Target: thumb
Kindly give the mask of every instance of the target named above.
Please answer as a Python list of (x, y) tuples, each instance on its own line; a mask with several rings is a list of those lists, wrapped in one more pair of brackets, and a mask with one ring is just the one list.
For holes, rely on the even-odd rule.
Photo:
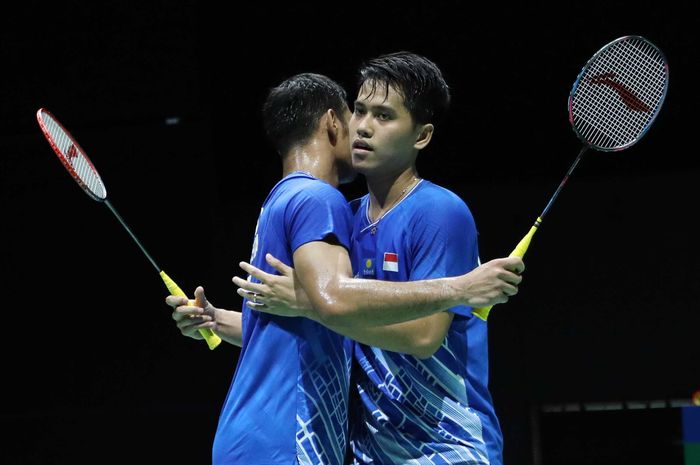
[(198, 307), (205, 308), (208, 302), (207, 301), (204, 290), (202, 286), (198, 286), (195, 291), (194, 295), (195, 297), (195, 301), (194, 305)]
[(273, 256), (268, 252), (265, 257), (268, 264), (275, 268), (281, 275), (286, 276), (290, 276), (293, 272), (293, 268), (287, 265), (278, 259)]
[(525, 265), (523, 260), (519, 257), (509, 257), (510, 261), (509, 265), (507, 268), (517, 274), (521, 274), (523, 273), (525, 269)]

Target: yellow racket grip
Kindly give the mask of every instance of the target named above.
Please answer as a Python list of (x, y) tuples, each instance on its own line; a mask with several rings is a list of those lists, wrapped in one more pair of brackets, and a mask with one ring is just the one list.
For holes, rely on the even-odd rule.
[[(208, 345), (209, 349), (214, 350), (221, 342), (221, 338), (210, 329), (207, 328), (198, 330), (203, 337)], [(167, 288), (171, 295), (187, 297), (186, 295), (180, 288), (164, 271), (160, 271), (160, 275)]]
[[(539, 216), (527, 234), (523, 237), (509, 256), (512, 257), (518, 257), (523, 258), (537, 229), (542, 224), (542, 218)], [(473, 314), (482, 320), (486, 321), (493, 305), (492, 306), (473, 309)]]

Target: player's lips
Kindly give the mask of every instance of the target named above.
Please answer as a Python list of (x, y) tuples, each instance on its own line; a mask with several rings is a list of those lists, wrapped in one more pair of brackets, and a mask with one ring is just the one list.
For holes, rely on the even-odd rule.
[(352, 145), (353, 151), (371, 151), (372, 147), (366, 142), (362, 140), (355, 140)]

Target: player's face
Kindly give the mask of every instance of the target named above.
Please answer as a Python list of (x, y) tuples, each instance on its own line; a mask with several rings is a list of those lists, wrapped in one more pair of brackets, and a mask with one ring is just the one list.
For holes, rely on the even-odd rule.
[(354, 111), (350, 120), (350, 136), (352, 144), (352, 164), (356, 171), (367, 176), (379, 176), (400, 173), (413, 164), (418, 152), (417, 143), (423, 126), (415, 123), (404, 103), (402, 95), (392, 88), (380, 83), (372, 90), (372, 82), (366, 82), (360, 90), (354, 105)]

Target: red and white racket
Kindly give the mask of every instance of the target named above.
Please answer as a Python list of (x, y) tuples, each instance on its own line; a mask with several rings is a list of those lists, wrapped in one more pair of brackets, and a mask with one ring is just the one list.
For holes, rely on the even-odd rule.
[[(648, 40), (640, 36), (623, 36), (608, 43), (591, 57), (579, 73), (570, 92), (568, 102), (569, 121), (575, 133), (584, 145), (546, 206), (529, 231), (509, 255), (523, 258), (534, 234), (575, 168), (589, 148), (604, 152), (614, 152), (628, 148), (635, 144), (644, 136), (655, 120), (664, 102), (668, 87), (668, 66), (664, 55), (661, 50)], [(486, 320), (492, 307), (485, 307), (472, 310), (477, 317)]]
[[(47, 109), (41, 108), (36, 113), (37, 120), (44, 135), (63, 165), (78, 184), (92, 199), (105, 204), (116, 217), (157, 271), (171, 295), (187, 297), (185, 293), (179, 287), (157, 264), (112, 205), (107, 199), (106, 187), (94, 165), (75, 139), (56, 118)], [(221, 340), (211, 329), (201, 329), (200, 333), (206, 341), (210, 349), (214, 349), (220, 344)]]

